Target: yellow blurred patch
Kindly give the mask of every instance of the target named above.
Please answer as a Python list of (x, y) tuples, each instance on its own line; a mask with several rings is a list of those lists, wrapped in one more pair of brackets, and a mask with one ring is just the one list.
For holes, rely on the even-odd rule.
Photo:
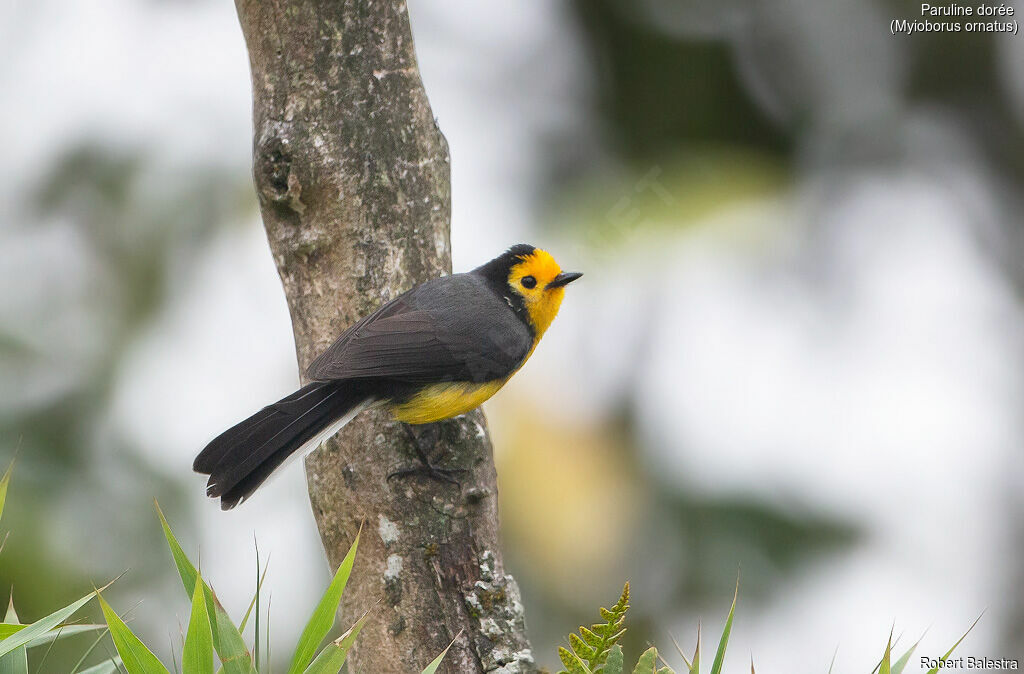
[(597, 585), (602, 577), (619, 573), (631, 532), (644, 505), (637, 478), (618, 437), (603, 427), (583, 425), (557, 417), (557, 412), (543, 410), (520, 398), (505, 395), (488, 406), (494, 437), (499, 483), (502, 532), (506, 547), (531, 566), (530, 573), (551, 589), (568, 591), (582, 583)]

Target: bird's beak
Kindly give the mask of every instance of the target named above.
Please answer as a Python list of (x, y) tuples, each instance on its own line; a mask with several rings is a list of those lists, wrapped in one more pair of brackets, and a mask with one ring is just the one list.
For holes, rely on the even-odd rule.
[(582, 276), (584, 274), (577, 272), (564, 272), (557, 275), (552, 281), (547, 284), (546, 288), (549, 289), (563, 287)]

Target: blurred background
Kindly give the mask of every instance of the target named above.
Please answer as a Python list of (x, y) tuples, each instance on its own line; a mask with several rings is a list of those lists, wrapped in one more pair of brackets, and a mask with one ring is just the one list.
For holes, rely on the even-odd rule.
[[(893, 625), (907, 647), (927, 630), (920, 654), (939, 655), (985, 610), (963, 653), (996, 657), (1024, 657), (1024, 423), (1024, 275), (1021, 188), (1024, 181), (1024, 40), (1003, 34), (889, 36), (889, 19), (916, 17), (914, 3), (857, 0), (589, 0), (505, 3), (410, 0), (424, 84), (453, 155), (453, 263), (464, 272), (520, 240), (541, 246), (586, 277), (569, 291), (559, 319), (530, 363), (486, 408), (496, 443), (507, 566), (520, 582), (537, 659), (556, 669), (555, 646), (633, 581), (631, 649), (652, 640), (671, 651), (670, 633), (691, 648), (699, 620), (716, 635), (741, 574), (740, 598), (727, 671), (745, 671), (750, 653), (761, 672), (825, 671), (838, 646), (836, 672), (870, 672)], [(0, 125), (5, 131), (0, 186), (0, 463), (19, 456), (2, 528), (12, 530), (0, 560), (0, 594), (13, 588), (20, 617), (34, 620), (129, 568), (109, 597), (167, 660), (188, 611), (151, 507), (155, 496), (231, 611), (242, 613), (255, 584), (254, 536), (270, 568), (272, 650), (284, 657), (329, 577), (297, 464), (241, 509), (222, 515), (190, 468), (193, 455), (215, 434), (298, 383), (287, 308), (262, 229), (250, 177), (251, 109), (247, 56), (232, 3), (222, 0), (17, 1), (0, 5)], [(67, 671), (80, 649), (50, 654), (52, 671)]]

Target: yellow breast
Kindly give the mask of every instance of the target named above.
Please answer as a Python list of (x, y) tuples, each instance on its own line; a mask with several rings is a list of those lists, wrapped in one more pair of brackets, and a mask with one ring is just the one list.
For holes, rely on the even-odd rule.
[(390, 406), (390, 411), (396, 420), (411, 424), (425, 424), (460, 415), (473, 410), (496, 393), (506, 382), (508, 378), (480, 384), (460, 382), (441, 383), (427, 386), (406, 402)]

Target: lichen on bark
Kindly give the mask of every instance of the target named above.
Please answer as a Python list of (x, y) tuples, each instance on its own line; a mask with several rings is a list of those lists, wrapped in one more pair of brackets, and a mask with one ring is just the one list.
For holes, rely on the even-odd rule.
[[(250, 59), (254, 99), (254, 179), (269, 243), (286, 293), (301, 370), (352, 322), (417, 283), (451, 272), (449, 231), (450, 165), (447, 145), (436, 125), (421, 82), (405, 4), (397, 1), (279, 0), (235, 0)], [(496, 475), (485, 421), (480, 411), (438, 424), (435, 461), (467, 471), (457, 486), (418, 477), (388, 481), (388, 474), (417, 460), (407, 432), (380, 411), (364, 412), (305, 462), (312, 508), (331, 567), (337, 567), (363, 522), (379, 535), (364, 536), (341, 611), (348, 622), (381, 600), (377, 615), (366, 624), (351, 656), (352, 672), (417, 672), (459, 634), (440, 671), (448, 672), (535, 672), (516, 582), (504, 572), (499, 548)]]

